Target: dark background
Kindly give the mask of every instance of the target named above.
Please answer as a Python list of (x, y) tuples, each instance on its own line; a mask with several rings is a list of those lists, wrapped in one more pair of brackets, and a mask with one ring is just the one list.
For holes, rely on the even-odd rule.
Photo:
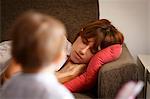
[(9, 27), (13, 24), (13, 22), (18, 15), (25, 11), (29, 9), (34, 9), (46, 12), (50, 15), (57, 17), (59, 19), (64, 22), (67, 28), (67, 32), (69, 41), (73, 42), (76, 35), (79, 31), (82, 25), (88, 22), (93, 20), (98, 19), (99, 15), (98, 6), (98, 0), (1, 0), (0, 3), (0, 24), (0, 34), (0, 41), (9, 40), (10, 38), (6, 31), (7, 31)]

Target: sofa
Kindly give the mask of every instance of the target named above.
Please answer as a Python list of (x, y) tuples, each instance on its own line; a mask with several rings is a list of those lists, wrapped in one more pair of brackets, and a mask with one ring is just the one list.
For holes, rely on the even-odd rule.
[[(9, 34), (6, 32), (9, 27), (13, 22), (17, 15), (18, 15), (22, 12), (28, 9), (34, 9), (38, 10), (43, 11), (51, 15), (56, 17), (64, 22), (67, 28), (68, 40), (73, 43), (74, 40), (76, 35), (81, 28), (83, 24), (84, 24), (90, 21), (99, 19), (100, 14), (99, 11), (99, 4), (98, 0), (1, 0), (1, 20), (0, 18), (1, 24), (0, 29), (1, 42), (6, 40), (10, 40)], [(141, 79), (141, 75), (139, 65), (137, 65), (135, 61), (131, 55), (126, 45), (127, 44), (123, 44), (123, 51), (119, 59), (115, 61), (105, 64), (99, 71), (97, 82), (97, 84), (89, 91), (81, 93), (73, 93), (77, 99), (90, 99), (94, 98), (105, 99), (113, 99), (116, 95), (119, 90), (122, 86), (122, 85), (131, 80), (137, 81), (137, 80)]]

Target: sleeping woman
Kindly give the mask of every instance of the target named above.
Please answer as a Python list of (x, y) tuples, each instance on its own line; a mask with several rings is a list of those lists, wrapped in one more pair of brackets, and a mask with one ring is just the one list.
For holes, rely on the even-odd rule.
[[(67, 51), (66, 53), (66, 57), (62, 62), (61, 64), (58, 64), (58, 67), (56, 71), (56, 75), (58, 79), (58, 81), (65, 84), (66, 83), (74, 79), (80, 75), (82, 75), (87, 69), (89, 63), (92, 57), (98, 52), (110, 46), (118, 44), (121, 46), (123, 44), (124, 40), (123, 34), (116, 29), (111, 23), (109, 20), (105, 19), (101, 19), (89, 23), (83, 26), (81, 30), (76, 37), (76, 38), (73, 44), (71, 44), (66, 38), (66, 47), (65, 47)], [(3, 67), (3, 73), (1, 73), (1, 84), (2, 84), (14, 74), (21, 71), (20, 65), (16, 63), (10, 55), (9, 54), (9, 49), (8, 51), (4, 53), (9, 55), (4, 55), (7, 56), (9, 56), (9, 58), (7, 57), (7, 61), (5, 58), (5, 63), (6, 65), (6, 61), (8, 65)], [(7, 41), (6, 43), (7, 47), (5, 48), (10, 49), (10, 45), (11, 41)], [(5, 42), (2, 42), (3, 44), (3, 46)], [(2, 47), (1, 45), (0, 49)]]

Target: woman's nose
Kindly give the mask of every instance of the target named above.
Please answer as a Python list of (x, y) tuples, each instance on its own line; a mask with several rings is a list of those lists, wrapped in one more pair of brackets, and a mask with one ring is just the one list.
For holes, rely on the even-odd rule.
[(86, 46), (86, 47), (80, 50), (80, 54), (83, 55), (86, 53), (89, 48), (89, 46)]

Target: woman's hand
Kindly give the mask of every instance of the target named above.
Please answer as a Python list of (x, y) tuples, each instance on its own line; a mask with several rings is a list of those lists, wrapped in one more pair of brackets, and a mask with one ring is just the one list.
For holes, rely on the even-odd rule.
[(69, 63), (68, 61), (65, 65), (60, 71), (56, 72), (56, 76), (57, 76), (59, 82), (64, 83), (69, 81), (83, 73), (86, 69), (86, 66), (88, 65), (84, 64), (75, 64), (69, 61)]

